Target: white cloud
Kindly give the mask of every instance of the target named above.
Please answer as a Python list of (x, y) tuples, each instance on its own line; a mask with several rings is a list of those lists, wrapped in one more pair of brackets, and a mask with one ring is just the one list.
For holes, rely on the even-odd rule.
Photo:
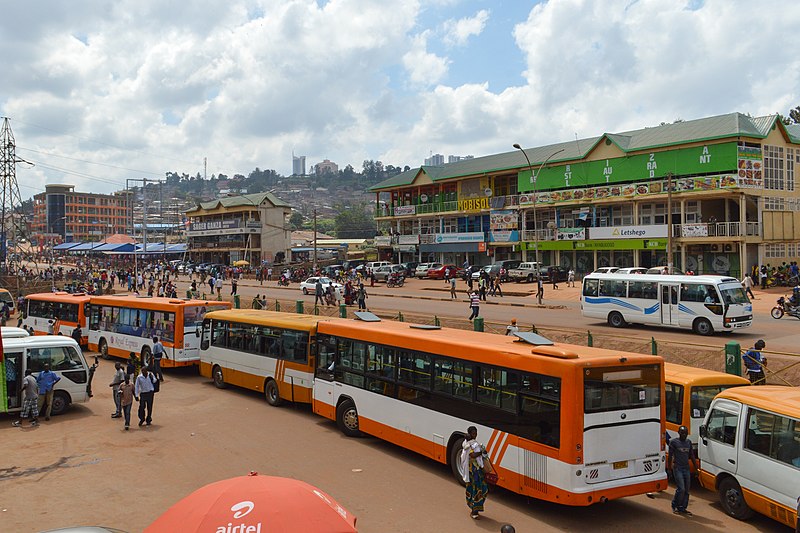
[(466, 44), (469, 37), (480, 35), (484, 29), (489, 18), (489, 10), (480, 10), (472, 17), (468, 17), (456, 20), (452, 19), (446, 21), (443, 25), (443, 30), (445, 34), (442, 40), (449, 46), (462, 46)]
[(448, 60), (433, 53), (427, 52), (427, 41), (430, 35), (430, 31), (425, 31), (413, 37), (411, 49), (403, 55), (402, 62), (409, 74), (410, 81), (416, 85), (420, 85), (431, 86), (437, 83), (446, 75), (448, 67)]

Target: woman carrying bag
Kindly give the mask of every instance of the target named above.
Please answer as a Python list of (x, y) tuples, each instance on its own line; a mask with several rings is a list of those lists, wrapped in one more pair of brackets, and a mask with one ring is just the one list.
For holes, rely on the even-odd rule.
[(466, 501), (471, 511), (470, 516), (474, 519), (479, 519), (479, 513), (484, 512), (484, 504), (488, 491), (488, 487), (485, 470), (486, 466), (491, 467), (484, 447), (477, 440), (477, 428), (471, 425), (467, 431), (467, 436), (462, 445), (461, 461), (466, 485)]

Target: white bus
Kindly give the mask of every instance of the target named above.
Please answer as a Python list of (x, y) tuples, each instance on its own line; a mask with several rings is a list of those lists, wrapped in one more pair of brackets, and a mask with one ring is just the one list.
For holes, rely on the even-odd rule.
[(796, 507), (800, 493), (800, 394), (796, 387), (768, 386), (747, 386), (725, 390), (715, 397), (700, 429), (699, 455), (701, 460), (700, 481), (705, 488), (718, 492), (721, 505), (727, 514), (741, 520), (746, 520), (756, 512), (763, 514), (792, 527), (796, 527), (798, 515)]
[(726, 276), (705, 275), (701, 276), (594, 273), (583, 278), (581, 304), (582, 316), (606, 320), (612, 327), (623, 327), (629, 323), (687, 328), (701, 335), (710, 335), (716, 332), (745, 328), (751, 326), (753, 316), (752, 305), (739, 281), (734, 278)]
[(25, 329), (17, 327), (4, 326), (0, 328), (0, 334), (3, 339), (22, 338), (28, 337), (30, 336), (29, 332)]
[(77, 343), (69, 337), (61, 336), (37, 336), (24, 338), (4, 338), (2, 346), (6, 369), (6, 383), (8, 403), (8, 412), (18, 412), (22, 405), (22, 396), (21, 384), (27, 369), (31, 370), (35, 376), (44, 369), (45, 364), (50, 364), (51, 370), (63, 378), (55, 385), (52, 412), (53, 416), (64, 413), (72, 402), (87, 402), (92, 395), (91, 384), (95, 366), (89, 367)]

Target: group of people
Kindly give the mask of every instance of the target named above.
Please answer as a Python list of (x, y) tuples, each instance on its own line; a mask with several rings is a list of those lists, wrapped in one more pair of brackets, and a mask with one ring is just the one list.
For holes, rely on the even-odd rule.
[(115, 362), (115, 372), (110, 385), (115, 408), (112, 418), (124, 418), (124, 429), (129, 431), (131, 420), (131, 412), (134, 400), (139, 403), (138, 414), (139, 426), (151, 426), (154, 398), (155, 394), (160, 390), (160, 384), (163, 380), (163, 375), (161, 371), (161, 360), (164, 355), (163, 347), (158, 338), (154, 338), (153, 356), (149, 361), (140, 361), (134, 352), (130, 353), (128, 362), (124, 371), (120, 362)]
[(22, 407), (19, 420), (12, 422), (15, 427), (22, 427), (25, 420), (30, 418), (30, 425), (34, 427), (38, 425), (39, 413), (44, 413), (46, 422), (50, 420), (54, 398), (54, 386), (60, 381), (61, 377), (52, 371), (49, 363), (45, 363), (43, 369), (36, 377), (30, 368), (26, 369), (24, 378), (21, 384), (23, 395)]

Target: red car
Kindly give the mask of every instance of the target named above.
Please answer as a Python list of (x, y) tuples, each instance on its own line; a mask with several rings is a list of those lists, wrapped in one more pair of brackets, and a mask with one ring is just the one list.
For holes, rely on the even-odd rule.
[(457, 277), (459, 274), (459, 268), (455, 265), (449, 264), (445, 264), (440, 267), (436, 268), (431, 268), (427, 270), (427, 277), (430, 279), (444, 279), (446, 270), (449, 269), (450, 271), (450, 277)]

